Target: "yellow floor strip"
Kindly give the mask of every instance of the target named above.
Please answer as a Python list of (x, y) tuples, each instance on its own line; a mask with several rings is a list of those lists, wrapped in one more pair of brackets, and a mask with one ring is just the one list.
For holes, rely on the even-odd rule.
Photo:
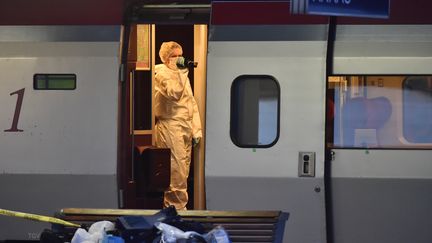
[(2, 209), (0, 209), (0, 215), (2, 215), (16, 217), (28, 219), (38, 221), (53, 223), (67, 226), (80, 228), (82, 226), (66, 221), (57, 218), (40, 215), (20, 212)]

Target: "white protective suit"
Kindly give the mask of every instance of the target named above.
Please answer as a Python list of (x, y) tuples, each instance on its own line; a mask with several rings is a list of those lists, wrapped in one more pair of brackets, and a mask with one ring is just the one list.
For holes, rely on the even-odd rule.
[(164, 208), (172, 204), (179, 210), (185, 210), (188, 201), (187, 184), (191, 160), (192, 139), (199, 139), (202, 137), (201, 124), (197, 105), (192, 92), (187, 69), (174, 70), (169, 68), (164, 64), (160, 64), (155, 66), (155, 114), (157, 119), (155, 136), (156, 146), (171, 149), (171, 175), (170, 186), (164, 195)]

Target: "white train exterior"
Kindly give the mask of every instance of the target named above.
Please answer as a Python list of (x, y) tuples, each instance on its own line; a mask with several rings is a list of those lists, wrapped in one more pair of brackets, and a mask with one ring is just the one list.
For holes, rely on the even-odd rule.
[[(46, 215), (67, 207), (104, 208), (142, 208), (146, 200), (135, 195), (134, 147), (152, 145), (154, 118), (149, 105), (148, 128), (138, 128), (135, 107), (140, 107), (137, 86), (152, 97), (153, 72), (160, 41), (182, 35), (171, 30), (188, 30), (182, 40), (199, 66), (193, 70), (193, 85), (205, 130), (204, 139), (194, 152), (192, 209), (225, 210), (279, 210), (291, 213), (285, 231), (284, 242), (429, 242), (432, 236), (429, 229), (432, 222), (432, 70), (432, 19), (400, 17), (402, 1), (393, 1), (390, 20), (373, 20), (340, 18), (334, 23), (324, 16), (289, 16), (289, 2), (220, 2), (165, 6), (151, 1), (125, 11), (124, 20), (107, 24), (72, 22), (65, 23), (15, 24), (0, 25), (0, 170), (0, 208)], [(0, 240), (37, 240), (42, 229), (49, 228), (47, 224), (0, 216)], [(144, 48), (144, 67), (138, 65), (138, 53), (131, 59), (129, 53)], [(144, 45), (137, 40), (138, 25), (145, 29)]]
[[(1, 31), (1, 91), (1, 123), (2, 129), (1, 147), (1, 208), (47, 215), (65, 206), (117, 207), (117, 179), (116, 175), (117, 153), (117, 87), (119, 62), (118, 58), (120, 26), (75, 26), (62, 27), (56, 26), (1, 26)], [(76, 88), (72, 90), (35, 90), (33, 83), (34, 76), (39, 74), (75, 74), (77, 79)], [(2, 228), (1, 237), (5, 239), (35, 239), (41, 228), (18, 219), (1, 217)], [(20, 228), (27, 229), (24, 231), (14, 230)], [(18, 105), (18, 100), (22, 100), (22, 104)], [(103, 35), (104, 29), (109, 34)], [(12, 129), (16, 121), (16, 129)]]

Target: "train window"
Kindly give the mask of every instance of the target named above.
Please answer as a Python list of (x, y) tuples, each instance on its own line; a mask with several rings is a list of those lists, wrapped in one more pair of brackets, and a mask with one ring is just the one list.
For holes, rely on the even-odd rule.
[(243, 75), (238, 77), (233, 81), (231, 89), (231, 109), (230, 132), (231, 139), (233, 143), (240, 147), (255, 148), (260, 148), (271, 147), (277, 142), (279, 135), (279, 118), (280, 96), (280, 89), (279, 84), (274, 77), (266, 75)]
[(403, 133), (406, 140), (411, 143), (432, 143), (432, 77), (423, 77), (408, 77), (403, 82)]
[(333, 147), (344, 148), (432, 148), (432, 76), (364, 76), (337, 76), (329, 77), (328, 105), (333, 107), (327, 107), (327, 123), (333, 125), (327, 126), (326, 133), (330, 133), (334, 136), (326, 135), (327, 143)]
[(35, 90), (75, 90), (76, 88), (76, 75), (74, 74), (35, 74), (33, 77), (33, 86)]

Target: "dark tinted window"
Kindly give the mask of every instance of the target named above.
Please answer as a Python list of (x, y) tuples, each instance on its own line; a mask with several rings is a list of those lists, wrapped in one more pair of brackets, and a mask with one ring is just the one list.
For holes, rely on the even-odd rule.
[(35, 90), (72, 90), (76, 89), (76, 75), (74, 74), (35, 74), (34, 76), (33, 85)]
[(280, 95), (280, 90), (278, 82), (272, 77), (267, 75), (243, 75), (236, 78), (233, 82), (231, 89), (231, 111), (230, 132), (233, 143), (240, 147), (270, 147), (276, 143), (279, 135), (279, 117)]

